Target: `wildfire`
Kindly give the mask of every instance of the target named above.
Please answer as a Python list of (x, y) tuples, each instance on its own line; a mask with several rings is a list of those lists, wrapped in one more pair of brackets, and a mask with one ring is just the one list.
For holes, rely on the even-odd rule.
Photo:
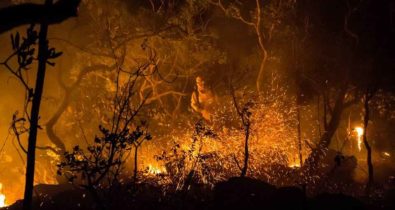
[(362, 141), (362, 137), (364, 133), (364, 129), (361, 127), (356, 127), (355, 129), (357, 136), (358, 147), (359, 151), (361, 151)]
[(288, 167), (293, 168), (300, 168), (300, 166), (301, 168), (300, 163), (298, 163), (294, 162), (296, 163), (290, 163), (288, 166)]
[(6, 197), (2, 192), (2, 188), (3, 186), (1, 182), (0, 185), (0, 208), (5, 207), (7, 206), (5, 200), (6, 202)]
[(150, 164), (148, 166), (148, 173), (151, 174), (155, 175), (162, 174), (166, 172), (166, 171), (164, 168), (163, 170), (157, 167), (153, 166)]
[(383, 155), (386, 157), (391, 157), (390, 153), (388, 152), (383, 152)]

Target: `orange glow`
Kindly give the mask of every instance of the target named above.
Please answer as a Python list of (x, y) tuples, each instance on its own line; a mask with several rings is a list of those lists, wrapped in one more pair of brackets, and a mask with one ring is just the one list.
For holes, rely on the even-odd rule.
[(358, 147), (359, 151), (361, 151), (362, 143), (362, 137), (364, 133), (364, 129), (361, 127), (356, 127), (355, 129), (357, 136)]
[(158, 167), (152, 166), (150, 163), (148, 166), (148, 173), (154, 175), (156, 175), (166, 173), (166, 170), (164, 168), (162, 169)]
[(3, 186), (1, 182), (0, 185), (0, 208), (5, 207), (7, 206), (6, 201), (6, 197), (3, 193), (2, 195), (2, 186)]
[(295, 163), (297, 162), (293, 163), (290, 163), (288, 166), (291, 168), (300, 168), (300, 166), (301, 168), (300, 163)]

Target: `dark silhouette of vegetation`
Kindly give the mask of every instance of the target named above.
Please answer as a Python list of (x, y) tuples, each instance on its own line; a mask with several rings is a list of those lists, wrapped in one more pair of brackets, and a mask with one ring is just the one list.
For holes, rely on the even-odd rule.
[[(39, 117), (40, 107), (44, 83), (46, 67), (47, 63), (52, 66), (56, 65), (51, 60), (63, 55), (61, 52), (56, 52), (54, 48), (49, 48), (47, 38), (48, 24), (42, 23), (40, 28), (40, 32), (34, 31), (34, 25), (28, 28), (26, 37), (21, 38), (18, 32), (15, 36), (11, 36), (12, 47), (14, 51), (2, 64), (6, 67), (8, 71), (18, 78), (21, 83), (25, 88), (26, 95), (23, 114), (26, 115), (30, 126), (24, 130), (29, 132), (28, 143), (28, 148), (22, 150), (27, 153), (26, 178), (24, 201), (24, 209), (31, 209), (33, 190), (33, 186), (35, 162), (35, 156), (37, 137), (37, 130), (41, 128), (39, 124)], [(30, 87), (27, 81), (25, 71), (29, 70), (29, 66), (34, 62), (36, 52), (35, 48), (38, 44), (38, 54), (37, 52), (38, 67), (36, 81), (34, 89)], [(18, 67), (14, 70), (9, 64), (9, 62), (13, 57), (17, 57)], [(15, 123), (27, 121), (25, 117), (15, 119), (16, 117), (14, 114), (13, 124), (15, 129)], [(21, 132), (14, 129), (16, 135), (20, 144), (19, 136)], [(31, 109), (30, 114), (27, 114), (27, 109), (29, 104), (31, 104)], [(46, 4), (52, 4), (49, 0)]]
[[(203, 142), (202, 143), (203, 138), (213, 138), (216, 136), (212, 129), (209, 128), (203, 121), (202, 119), (195, 124), (195, 128), (194, 132), (192, 136), (192, 143), (190, 149), (189, 149), (187, 154), (183, 154), (189, 156), (188, 158), (191, 160), (192, 164), (193, 165), (189, 168), (189, 172), (187, 174), (183, 179), (184, 179), (183, 187), (182, 188), (182, 192), (186, 193), (190, 188), (190, 186), (196, 182), (196, 176), (198, 176), (197, 171), (198, 173), (198, 168), (202, 168), (202, 166), (208, 157), (204, 154), (202, 154)], [(181, 159), (184, 162), (187, 157), (183, 156)], [(193, 154), (196, 153), (197, 151), (197, 154)]]
[(210, 141), (216, 141), (217, 136), (214, 132), (203, 120), (200, 120), (194, 124), (194, 131), (190, 139), (191, 140), (190, 145), (186, 150), (182, 149), (176, 141), (169, 150), (165, 150), (159, 155), (155, 156), (156, 160), (164, 164), (166, 170), (165, 174), (159, 174), (161, 179), (168, 177), (170, 180), (172, 187), (176, 191), (180, 191), (185, 196), (195, 184), (214, 184), (216, 176), (215, 172), (216, 168), (214, 163), (218, 161), (218, 155), (213, 152), (204, 152), (202, 148), (206, 145), (205, 140)]
[[(147, 130), (148, 124), (144, 121), (138, 123), (136, 119), (146, 100), (143, 100), (140, 104), (134, 105), (133, 100), (136, 94), (135, 90), (136, 84), (141, 77), (146, 76), (145, 72), (148, 70), (149, 64), (140, 66), (135, 72), (128, 72), (128, 81), (124, 84), (117, 83), (117, 91), (114, 100), (114, 112), (110, 129), (99, 126), (101, 136), (96, 137), (93, 144), (89, 145), (85, 150), (80, 148), (77, 144), (72, 151), (64, 153), (64, 159), (58, 166), (58, 175), (64, 175), (71, 183), (75, 183), (79, 186), (89, 191), (97, 204), (103, 209), (108, 208), (111, 193), (114, 188), (123, 184), (120, 176), (123, 171), (127, 159), (134, 148), (134, 168), (133, 181), (135, 185), (137, 181), (138, 165), (137, 166), (138, 155), (138, 149), (144, 141), (153, 139)], [(119, 81), (119, 77), (123, 70), (118, 69), (118, 77), (117, 81)]]
[(0, 9), (0, 34), (5, 32), (11, 29), (22, 25), (29, 24), (40, 24), (44, 23), (49, 25), (54, 24), (60, 23), (67, 19), (71, 17), (76, 17), (78, 13), (78, 7), (81, 1), (82, 0), (60, 0), (53, 4), (40, 4), (26, 3)]
[[(28, 142), (27, 158), (26, 177), (25, 187), (24, 202), (24, 210), (28, 210), (32, 209), (33, 191), (34, 180), (35, 160), (36, 147), (37, 137), (37, 130), (39, 127), (39, 114), (43, 89), (46, 70), (46, 66), (49, 58), (50, 52), (47, 39), (48, 28), (48, 24), (42, 23), (40, 26), (39, 38), (38, 43), (38, 68), (36, 80), (36, 85), (33, 94), (32, 104), (30, 118), (31, 116), (30, 123)], [(46, 5), (52, 4), (52, 0), (47, 0)], [(58, 56), (61, 54), (56, 54), (56, 58)], [(55, 58), (54, 52), (51, 53), (53, 54)]]
[[(32, 103), (30, 113), (27, 117), (29, 122), (29, 128), (25, 131), (29, 130), (28, 143), (28, 148), (23, 150), (27, 153), (26, 174), (25, 189), (23, 207), (26, 210), (32, 209), (34, 174), (36, 157), (35, 156), (37, 144), (37, 130), (41, 128), (39, 124), (39, 116), (47, 63), (52, 66), (56, 64), (49, 60), (59, 57), (62, 53), (56, 52), (54, 48), (49, 48), (47, 37), (48, 29), (48, 24), (58, 23), (72, 16), (76, 16), (78, 6), (81, 0), (59, 1), (54, 5), (52, 0), (46, 0), (44, 5), (28, 4), (24, 4), (7, 8), (0, 9), (0, 34), (12, 28), (25, 24), (40, 23), (40, 32), (35, 31), (33, 24), (27, 31), (27, 37), (21, 40), (19, 33), (16, 33), (15, 37), (11, 36), (14, 53), (9, 56), (2, 64), (5, 65), (9, 72), (16, 76), (26, 89), (25, 109), (23, 113), (27, 113), (28, 104)], [(28, 70), (34, 59), (38, 60), (38, 67), (35, 85), (34, 89), (30, 87), (26, 80), (24, 71)], [(15, 70), (10, 67), (9, 60), (15, 56), (17, 57), (19, 66)], [(23, 121), (27, 121), (23, 117), (13, 121), (13, 123)], [(35, 45), (38, 44), (37, 59), (35, 56)], [(20, 143), (18, 131), (14, 130), (19, 142)]]
[[(390, 25), (384, 21), (378, 21), (377, 16), (383, 17), (387, 15), (384, 6), (372, 7), (373, 1), (366, 0), (359, 3), (348, 1), (324, 1), (320, 2), (306, 1), (300, 1), (300, 12), (300, 27), (305, 25), (303, 45), (305, 49), (315, 49), (311, 52), (320, 49), (327, 49), (319, 54), (309, 53), (298, 53), (300, 61), (304, 66), (298, 70), (298, 77), (303, 79), (302, 93), (306, 95), (315, 95), (319, 101), (318, 105), (322, 111), (320, 115), (323, 132), (320, 136), (317, 145), (306, 159), (301, 171), (314, 174), (314, 168), (317, 168), (328, 150), (343, 118), (344, 111), (353, 107), (363, 98), (366, 87), (373, 83), (366, 82), (370, 80), (380, 81), (380, 88), (388, 89), (383, 81), (392, 77), (388, 75), (392, 65), (386, 60), (391, 58), (390, 47)], [(367, 26), (367, 22), (378, 27), (380, 31)], [(311, 70), (315, 66), (321, 70)], [(377, 63), (385, 64), (378, 68)], [(323, 11), (333, 11), (329, 14)], [(387, 5), (388, 1), (382, 4)], [(312, 72), (319, 72), (318, 74)]]
[(369, 121), (370, 110), (369, 106), (369, 102), (371, 101), (375, 94), (376, 90), (373, 88), (367, 88), (363, 100), (364, 107), (363, 122), (363, 139), (364, 145), (367, 151), (367, 155), (368, 175), (368, 179), (366, 187), (367, 195), (369, 195), (374, 183), (374, 170), (372, 160), (372, 149), (367, 138), (367, 133)]
[(245, 177), (247, 174), (248, 169), (249, 153), (249, 140), (250, 136), (251, 116), (252, 115), (251, 108), (252, 108), (254, 104), (252, 100), (249, 101), (243, 105), (241, 109), (240, 108), (239, 102), (237, 100), (233, 87), (231, 87), (231, 92), (234, 106), (238, 115), (240, 118), (243, 128), (245, 137), (244, 142), (244, 155), (243, 166), (240, 165), (236, 157), (234, 157), (236, 164), (240, 170), (241, 171), (240, 176), (241, 177)]
[(259, 51), (260, 60), (260, 64), (255, 83), (256, 83), (256, 90), (261, 93), (264, 79), (264, 72), (267, 65), (268, 58), (270, 57), (270, 49), (269, 47), (276, 29), (283, 20), (285, 11), (293, 7), (296, 1), (278, 1), (280, 2), (270, 1), (265, 4), (259, 0), (252, 2), (252, 9), (245, 13), (246, 8), (251, 7), (251, 2), (243, 2), (246, 4), (236, 1), (208, 0), (207, 1), (211, 4), (219, 8), (225, 15), (241, 22), (251, 28), (256, 38)]

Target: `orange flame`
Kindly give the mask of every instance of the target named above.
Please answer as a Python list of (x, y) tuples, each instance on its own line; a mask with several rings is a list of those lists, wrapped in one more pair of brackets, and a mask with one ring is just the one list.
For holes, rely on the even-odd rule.
[(154, 175), (156, 175), (166, 173), (166, 170), (165, 169), (161, 169), (157, 167), (153, 166), (150, 164), (148, 166), (148, 173)]
[(3, 193), (2, 195), (2, 188), (3, 186), (1, 182), (0, 185), (0, 208), (5, 207), (7, 206), (6, 201), (6, 197)]
[(364, 133), (364, 129), (361, 127), (356, 127), (355, 129), (357, 136), (358, 147), (359, 151), (361, 151), (362, 141), (362, 137)]

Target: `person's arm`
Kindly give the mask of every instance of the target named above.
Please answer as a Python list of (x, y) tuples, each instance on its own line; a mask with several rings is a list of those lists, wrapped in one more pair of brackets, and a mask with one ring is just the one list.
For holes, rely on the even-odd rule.
[(69, 18), (77, 16), (78, 12), (78, 7), (81, 1), (82, 0), (59, 0), (54, 4), (49, 6), (41, 4), (26, 3), (3, 8), (0, 9), (0, 34), (19, 26), (27, 24), (39, 24), (44, 21), (49, 24), (53, 24), (60, 23)]

